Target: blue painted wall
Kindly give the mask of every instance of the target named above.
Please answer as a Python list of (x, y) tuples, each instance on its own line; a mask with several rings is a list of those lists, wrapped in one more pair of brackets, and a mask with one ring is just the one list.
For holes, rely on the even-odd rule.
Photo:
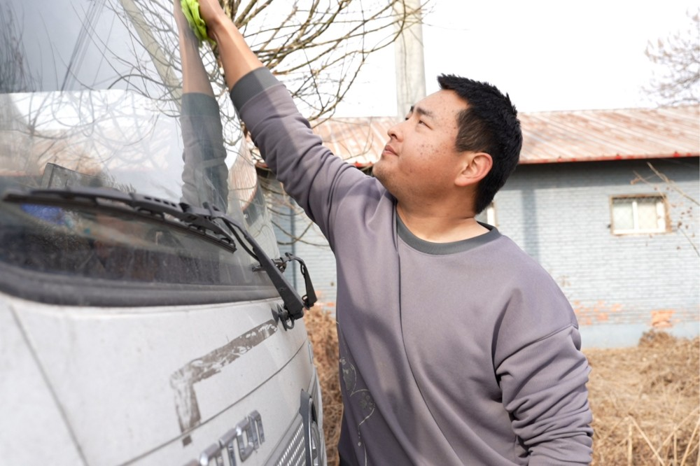
[[(699, 333), (698, 316), (700, 312), (700, 260), (691, 243), (700, 244), (698, 225), (700, 208), (671, 188), (654, 174), (645, 161), (613, 161), (520, 166), (494, 201), (498, 227), (540, 263), (557, 281), (577, 312), (585, 345), (594, 347), (627, 346), (636, 344), (641, 333), (651, 328), (655, 318), (658, 326), (678, 335), (693, 336)], [(627, 236), (612, 235), (611, 229), (610, 197), (614, 195), (655, 194), (657, 189), (667, 196), (672, 230), (663, 234)], [(698, 179), (698, 158), (650, 160), (654, 167), (675, 182), (678, 187), (696, 200), (700, 199)], [(632, 183), (638, 174), (650, 181)], [(678, 231), (678, 221), (690, 240)]]

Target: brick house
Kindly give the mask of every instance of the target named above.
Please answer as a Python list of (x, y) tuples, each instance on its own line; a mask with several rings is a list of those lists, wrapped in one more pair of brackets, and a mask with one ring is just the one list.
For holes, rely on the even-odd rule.
[[(700, 260), (699, 201), (700, 105), (668, 108), (529, 113), (520, 115), (525, 140), (519, 167), (480, 218), (498, 227), (544, 267), (560, 285), (578, 315), (585, 347), (634, 346), (644, 331), (660, 327), (680, 336), (694, 336), (700, 334)], [(332, 309), (335, 299), (335, 260), (324, 238), (304, 215), (289, 215), (294, 208), (277, 199), (272, 205), (282, 251), (292, 250), (306, 261), (323, 303)], [(392, 118), (339, 118), (324, 123), (315, 129), (334, 153), (368, 173), (387, 140), (386, 131), (396, 120)], [(300, 290), (304, 288), (300, 277), (290, 276)], [(291, 245), (289, 234), (302, 237)]]

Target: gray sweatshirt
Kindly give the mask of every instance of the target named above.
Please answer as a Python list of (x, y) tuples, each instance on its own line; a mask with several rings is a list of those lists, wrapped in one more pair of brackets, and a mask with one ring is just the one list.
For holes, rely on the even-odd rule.
[(342, 395), (345, 409), (339, 451), (346, 463), (365, 465), (544, 465), (589, 464), (591, 457), (591, 416), (585, 387), (590, 369), (580, 350), (580, 338), (574, 312), (556, 284), (540, 266), (493, 226), (487, 234), (455, 243), (430, 243), (415, 237), (397, 218), (394, 199), (376, 179), (369, 177), (332, 154), (312, 132), (307, 121), (298, 112), (287, 90), (264, 68), (248, 74), (232, 89), (231, 97), (263, 157), (289, 193), (323, 232), (336, 256), (338, 284), (337, 311)]

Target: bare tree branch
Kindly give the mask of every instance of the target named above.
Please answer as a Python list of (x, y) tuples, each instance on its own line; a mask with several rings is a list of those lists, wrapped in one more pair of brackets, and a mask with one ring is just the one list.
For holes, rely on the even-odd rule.
[(645, 54), (656, 65), (659, 71), (655, 72), (649, 87), (645, 88), (646, 93), (654, 97), (662, 105), (673, 105), (696, 104), (700, 103), (700, 9), (693, 14), (687, 13), (691, 24), (687, 30), (677, 32), (664, 39), (658, 39), (656, 43), (648, 43)]
[(407, 25), (420, 20), (419, 12), (410, 10), (398, 16), (394, 11), (405, 11), (399, 7), (405, 0), (322, 0), (294, 1), (268, 0), (263, 3), (259, 0), (225, 0), (225, 10), (239, 27), (248, 42), (264, 64), (285, 83), (293, 96), (303, 106), (302, 111), (312, 123), (329, 118), (354, 82), (368, 55), (393, 43)]
[[(635, 171), (636, 178), (632, 180), (631, 184), (642, 182), (649, 185), (657, 192), (666, 198), (669, 196), (662, 192), (662, 186), (667, 191), (674, 191), (680, 196), (696, 205), (700, 205), (698, 199), (694, 198), (678, 187), (676, 183), (663, 173), (648, 162), (647, 164), (654, 174), (652, 177), (645, 177)], [(678, 209), (682, 205), (682, 201), (679, 203), (671, 204), (672, 208), (680, 210), (678, 217), (674, 219), (676, 231), (680, 231), (700, 258), (700, 251), (694, 240), (695, 234), (689, 237), (684, 228), (694, 228), (695, 222), (693, 221), (692, 206), (686, 210)], [(661, 186), (657, 185), (658, 181), (654, 180), (655, 177), (662, 181)]]

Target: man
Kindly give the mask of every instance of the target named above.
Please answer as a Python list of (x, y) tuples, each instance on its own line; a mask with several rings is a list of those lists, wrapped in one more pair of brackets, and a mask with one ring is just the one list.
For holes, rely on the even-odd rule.
[(589, 464), (592, 432), (585, 385), (590, 368), (580, 350), (580, 339), (573, 311), (555, 283), (542, 268), (493, 227), (478, 223), (473, 216), (488, 205), (517, 163), (522, 138), (515, 111), (508, 98), (489, 85), (451, 76), (440, 77), (442, 90), (418, 102), (404, 121), (390, 129), (388, 143), (374, 169), (376, 178), (367, 177), (330, 153), (298, 112), (285, 88), (267, 71), (214, 0), (200, 0), (200, 9), (210, 34), (218, 43), (232, 100), (264, 158), (291, 195), (325, 234), (337, 258), (338, 286), (337, 309), (344, 416), (339, 451), (342, 464), (379, 465), (542, 465)]

